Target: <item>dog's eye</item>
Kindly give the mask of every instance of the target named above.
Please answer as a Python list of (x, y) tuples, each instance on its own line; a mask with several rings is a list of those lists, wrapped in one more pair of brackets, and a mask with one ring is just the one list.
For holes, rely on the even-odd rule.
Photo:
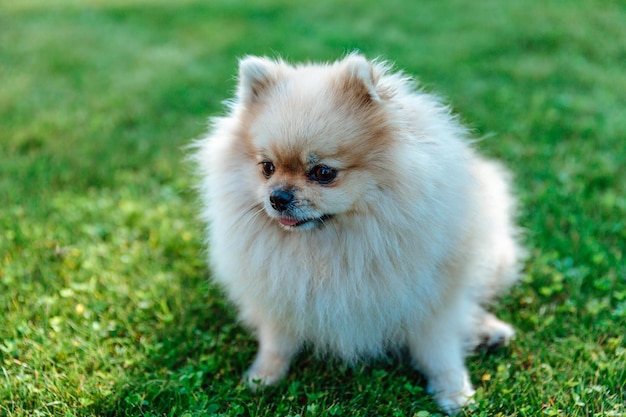
[(318, 165), (313, 167), (309, 174), (309, 179), (313, 180), (323, 184), (327, 184), (333, 181), (337, 174), (336, 170), (325, 165)]
[(269, 178), (273, 175), (275, 171), (275, 167), (273, 163), (269, 161), (262, 161), (260, 164), (262, 168), (262, 172), (265, 177)]

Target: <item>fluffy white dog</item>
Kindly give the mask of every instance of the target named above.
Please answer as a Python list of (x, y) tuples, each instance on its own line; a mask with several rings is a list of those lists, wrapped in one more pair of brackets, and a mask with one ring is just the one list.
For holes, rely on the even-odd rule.
[(436, 97), (417, 91), (409, 78), (390, 71), (389, 66), (354, 54), (334, 63), (294, 66), (265, 58), (247, 57), (241, 61), (238, 91), (227, 116), (214, 119), (210, 133), (196, 144), (195, 158), (201, 173), (201, 187), (214, 277), (238, 308), (241, 320), (254, 331), (259, 341), (259, 352), (245, 378), (253, 386), (272, 384), (284, 377), (294, 356), (305, 344), (323, 353), (331, 353), (350, 362), (382, 354), (397, 346), (407, 347), (417, 368), (427, 377), (429, 390), (443, 410), (453, 414), (469, 401), (474, 393), (464, 362), (465, 354), (479, 344), (505, 345), (514, 334), (513, 328), (486, 311), (483, 307), (517, 279), (522, 251), (516, 239), (517, 229), (513, 222), (514, 200), (509, 191), (508, 174), (499, 164), (479, 157), (466, 138), (466, 132)]

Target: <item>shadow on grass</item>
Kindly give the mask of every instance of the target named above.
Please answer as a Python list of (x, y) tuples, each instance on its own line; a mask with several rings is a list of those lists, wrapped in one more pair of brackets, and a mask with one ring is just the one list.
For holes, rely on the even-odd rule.
[[(97, 415), (109, 416), (168, 415), (177, 416), (186, 411), (196, 411), (204, 415), (211, 414), (213, 398), (221, 394), (214, 388), (218, 386), (234, 391), (238, 384), (237, 378), (228, 378), (238, 373), (241, 352), (254, 351), (254, 342), (245, 340), (245, 332), (238, 327), (232, 310), (223, 305), (218, 291), (208, 285), (205, 278), (185, 279), (185, 285), (180, 286), (181, 292), (175, 296), (182, 299), (170, 303), (184, 306), (181, 310), (172, 312), (173, 317), (168, 325), (155, 330), (148, 344), (136, 347), (138, 351), (144, 351), (143, 358), (130, 370), (124, 380), (119, 381), (112, 394), (103, 402), (92, 406), (91, 412)], [(233, 337), (241, 350), (226, 352), (228, 345), (222, 341)]]

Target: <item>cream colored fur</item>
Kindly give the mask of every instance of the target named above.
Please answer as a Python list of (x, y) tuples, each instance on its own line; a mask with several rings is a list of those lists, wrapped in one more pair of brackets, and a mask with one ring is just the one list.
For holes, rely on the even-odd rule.
[[(517, 279), (522, 251), (516, 240), (516, 228), (512, 221), (515, 207), (508, 185), (508, 175), (502, 167), (477, 155), (466, 138), (466, 132), (435, 97), (416, 90), (408, 77), (390, 71), (388, 64), (368, 61), (356, 54), (334, 63), (293, 66), (264, 58), (250, 57), (241, 60), (239, 90), (227, 116), (214, 119), (210, 134), (196, 144), (195, 158), (201, 173), (201, 187), (213, 276), (239, 310), (241, 321), (255, 331), (260, 346), (257, 358), (245, 375), (251, 386), (275, 383), (286, 375), (292, 358), (305, 345), (351, 362), (383, 354), (394, 347), (408, 347), (416, 367), (428, 378), (428, 387), (443, 410), (453, 414), (469, 401), (474, 392), (464, 362), (465, 354), (481, 342), (505, 344), (513, 335), (513, 329), (482, 308)], [(277, 212), (268, 198), (277, 189), (293, 190), (295, 200), (288, 214)], [(310, 171), (321, 164), (336, 169), (337, 177), (327, 185), (310, 179)], [(297, 220), (319, 218), (292, 228), (280, 223), (284, 216)], [(260, 167), (269, 160), (276, 170), (268, 179)]]

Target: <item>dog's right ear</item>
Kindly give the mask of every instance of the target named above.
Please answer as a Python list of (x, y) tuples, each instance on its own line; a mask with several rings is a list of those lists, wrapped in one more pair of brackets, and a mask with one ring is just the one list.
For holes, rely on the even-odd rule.
[(364, 56), (354, 53), (347, 56), (341, 63), (344, 69), (343, 89), (350, 92), (359, 97), (361, 101), (366, 102), (372, 101), (376, 102), (380, 102), (380, 97), (376, 89), (377, 78), (374, 73), (374, 69), (372, 65)]
[(247, 56), (239, 61), (239, 75), (238, 96), (243, 102), (252, 104), (261, 100), (271, 89), (276, 83), (279, 77), (280, 67), (278, 63), (267, 58), (251, 56)]

